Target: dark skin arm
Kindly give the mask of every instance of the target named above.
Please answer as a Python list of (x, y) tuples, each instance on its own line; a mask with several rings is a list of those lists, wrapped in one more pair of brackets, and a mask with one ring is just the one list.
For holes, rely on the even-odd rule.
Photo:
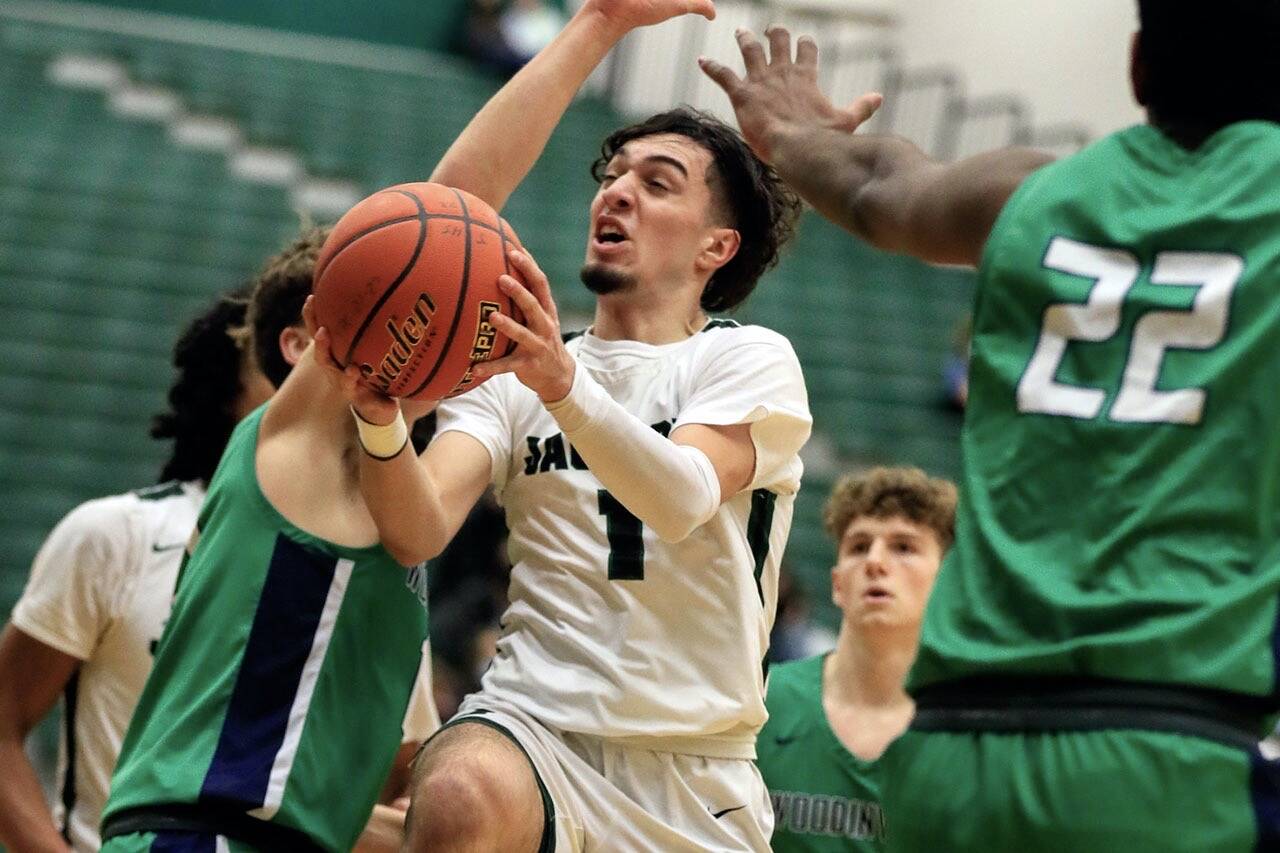
[(24, 742), (31, 729), (50, 711), (81, 661), (31, 637), (10, 624), (0, 634), (0, 768), (0, 842), (9, 850), (65, 853), (70, 849), (55, 825), (35, 771), (25, 753)]
[(699, 65), (729, 96), (744, 136), (758, 156), (772, 165), (795, 190), (821, 214), (876, 247), (937, 263), (977, 265), (994, 223), (1012, 193), (1029, 174), (1052, 160), (1048, 154), (1025, 148), (1009, 148), (946, 164), (934, 161), (906, 139), (854, 133), (878, 109), (883, 99), (876, 93), (861, 96), (847, 109), (836, 108), (818, 88), (818, 47), (811, 37), (802, 36), (793, 59), (790, 33), (782, 26), (768, 30), (769, 54), (752, 33), (740, 29), (737, 36), (746, 69), (742, 78), (720, 63), (703, 58)]

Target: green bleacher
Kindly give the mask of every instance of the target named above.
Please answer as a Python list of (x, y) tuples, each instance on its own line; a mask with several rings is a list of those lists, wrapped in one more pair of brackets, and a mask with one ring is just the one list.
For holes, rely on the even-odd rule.
[[(157, 474), (165, 449), (147, 437), (148, 417), (162, 407), (171, 344), (180, 325), (219, 291), (241, 282), (298, 227), (285, 189), (239, 182), (228, 174), (224, 155), (175, 146), (161, 123), (118, 118), (100, 92), (64, 88), (49, 81), (45, 69), (63, 50), (109, 56), (122, 62), (134, 80), (169, 87), (193, 110), (239, 121), (247, 141), (295, 149), (312, 175), (353, 180), (366, 192), (396, 182), (424, 179), (444, 149), (499, 83), (444, 56), (431, 74), (370, 70), (0, 18), (0, 107), (7, 120), (0, 142), (0, 301), (7, 322), (0, 331), (0, 441), (0, 483), (8, 510), (0, 518), (0, 614), (17, 598), (36, 547), (57, 519), (83, 499), (148, 484)], [(737, 318), (770, 326), (790, 337), (805, 367), (816, 427), (848, 464), (910, 462), (953, 477), (957, 468), (958, 418), (941, 404), (941, 368), (973, 289), (971, 274), (935, 269), (868, 249), (810, 213), (777, 270), (770, 274)], [(584, 98), (574, 105), (539, 164), (503, 211), (553, 280), (563, 310), (588, 314), (593, 299), (577, 282), (593, 185), (587, 168), (606, 132), (623, 121), (607, 104)], [(799, 502), (788, 560), (829, 622), (826, 587), (831, 551), (821, 532), (819, 513), (833, 472), (812, 471)]]

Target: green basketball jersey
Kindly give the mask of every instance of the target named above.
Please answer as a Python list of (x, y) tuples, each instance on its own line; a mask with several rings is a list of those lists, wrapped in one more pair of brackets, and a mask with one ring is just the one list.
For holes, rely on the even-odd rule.
[(916, 687), (966, 676), (1024, 674), (1075, 675), (1191, 685), (1268, 696), (1276, 690), (1277, 597), (1280, 593), (1280, 124), (1246, 121), (1224, 128), (1192, 153), (1148, 125), (1127, 129), (1031, 175), (1006, 204), (985, 248), (974, 312), (970, 392), (962, 443), (963, 475), (955, 541), (930, 600), (912, 684)]
[(289, 524), (264, 497), (255, 474), (255, 449), (264, 407), (245, 419), (233, 433), (199, 516), (199, 542), (181, 570), (172, 613), (157, 648), (154, 666), (127, 733), (113, 779), (103, 821), (124, 809), (171, 804), (202, 804), (239, 811), (301, 831), (325, 849), (349, 850), (369, 815), (401, 741), (401, 725), (416, 676), (426, 629), (425, 605), (406, 582), (411, 576), (380, 547), (344, 548), (316, 538)]
[(757, 738), (757, 762), (773, 805), (775, 825), (771, 843), (773, 853), (847, 853), (851, 851), (880, 851), (883, 847), (885, 826), (880, 805), (880, 785), (875, 762), (864, 761), (850, 753), (833, 731), (822, 708), (823, 655), (807, 659), (775, 665), (770, 668), (766, 701), (769, 718)]

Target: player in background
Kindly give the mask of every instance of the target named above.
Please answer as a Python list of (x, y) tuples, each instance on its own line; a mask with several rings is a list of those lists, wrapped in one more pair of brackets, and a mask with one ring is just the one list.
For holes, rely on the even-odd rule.
[[(797, 212), (795, 201), (730, 128), (696, 112), (678, 109), (616, 132), (603, 145), (582, 280), (598, 296), (592, 328), (563, 340), (547, 281), (527, 254), (512, 255), (528, 286), (500, 278), (523, 312), (523, 323), (495, 313), (494, 326), (518, 342), (514, 356), (475, 368), (489, 382), (439, 407), (437, 436), (421, 458), (361, 459), (361, 485), (384, 542), (406, 562), (439, 554), (490, 481), (506, 510), (514, 569), (495, 660), (453, 720), (426, 746), (417, 764), (408, 845), (427, 850), (766, 850), (772, 822), (766, 791), (753, 763), (755, 736), (765, 719), (762, 666), (776, 599), (777, 572), (802, 468), (797, 454), (811, 428), (802, 374), (789, 342), (774, 332), (706, 316), (739, 304), (774, 260)], [(473, 192), (499, 209), (531, 168), (576, 90), (626, 31), (692, 11), (711, 17), (715, 10), (707, 0), (588, 0), (557, 38), (488, 102), (446, 154), (431, 179)], [(398, 404), (359, 385), (349, 367), (346, 388), (363, 419), (398, 431)], [(323, 357), (328, 330), (317, 330), (317, 353)]]
[(771, 842), (773, 853), (812, 853), (883, 850), (886, 828), (880, 803), (881, 773), (878, 760), (888, 745), (906, 730), (915, 706), (905, 691), (905, 677), (917, 650), (923, 612), (945, 551), (954, 537), (956, 489), (949, 481), (930, 478), (916, 468), (879, 468), (842, 478), (832, 490), (824, 512), (825, 527), (835, 544), (837, 561), (831, 572), (833, 600), (843, 613), (836, 648), (829, 653), (770, 667), (766, 703), (770, 716), (757, 741), (758, 763), (774, 807), (775, 827)]
[(919, 654), (908, 683), (918, 707), (911, 729), (884, 755), (890, 850), (1147, 850), (1182, 851), (1274, 849), (1280, 844), (1280, 788), (1274, 755), (1257, 747), (1277, 709), (1277, 599), (1280, 594), (1280, 364), (1274, 345), (1280, 334), (1280, 90), (1263, 82), (1280, 79), (1280, 1), (1228, 0), (1212, 4), (1140, 0), (1140, 31), (1132, 42), (1131, 84), (1149, 123), (1120, 131), (1057, 163), (1035, 152), (1012, 148), (950, 164), (934, 163), (906, 140), (853, 134), (879, 101), (869, 95), (847, 111), (833, 107), (816, 87), (816, 45), (801, 38), (795, 62), (786, 30), (769, 31), (771, 62), (752, 35), (740, 34), (747, 80), (712, 62), (703, 65), (729, 93), (747, 138), (821, 212), (877, 246), (933, 261), (979, 265), (957, 538), (926, 613)]
[[(125, 738), (103, 820), (104, 849), (134, 849), (181, 840), (213, 846), (218, 835), (266, 849), (349, 849), (355, 844), (402, 739), (418, 740), (430, 731), (400, 731), (425, 636), (425, 606), (406, 586), (406, 573), (373, 542), (372, 525), (364, 528), (341, 494), (346, 468), (315, 461), (355, 447), (346, 405), (306, 358), (288, 377), (271, 402), (248, 415), (233, 433), (200, 512), (197, 533), (179, 575), (171, 613), (156, 650), (155, 664)], [(248, 316), (254, 350), (272, 375), (280, 375), (309, 342), (294, 313), (307, 291), (324, 232), (313, 229), (266, 264), (257, 281)], [(392, 632), (384, 665), (352, 666), (350, 631), (359, 633), (376, 599), (381, 633)], [(374, 816), (365, 839), (392, 850), (399, 842), (398, 827)], [(278, 507), (345, 544), (336, 545), (304, 532), (279, 514)], [(428, 684), (417, 695), (429, 704)], [(300, 821), (299, 810), (316, 810)]]
[[(174, 348), (175, 380), (168, 393), (169, 410), (153, 419), (152, 437), (175, 442), (157, 485), (84, 503), (67, 515), (49, 535), (36, 557), (28, 583), (0, 639), (0, 767), (0, 844), (17, 851), (97, 850), (99, 843), (97, 826), (121, 740), (151, 664), (152, 649), (167, 616), (178, 565), (209, 480), (234, 425), (269, 397), (272, 387), (236, 345), (229, 333), (244, 321), (247, 296), (241, 291), (225, 294), (184, 329)], [(62, 695), (65, 701), (59, 760), (60, 783), (52, 815), (23, 745), (28, 733)]]

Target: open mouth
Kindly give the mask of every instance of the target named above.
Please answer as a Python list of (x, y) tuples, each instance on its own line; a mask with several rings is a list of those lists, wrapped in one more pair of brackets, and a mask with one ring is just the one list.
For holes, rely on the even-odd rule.
[(863, 593), (863, 599), (872, 602), (887, 602), (893, 598), (892, 594), (886, 590), (878, 588), (870, 588)]
[(616, 223), (606, 219), (597, 223), (594, 236), (594, 241), (597, 246), (616, 246), (628, 241), (628, 237), (622, 228)]

